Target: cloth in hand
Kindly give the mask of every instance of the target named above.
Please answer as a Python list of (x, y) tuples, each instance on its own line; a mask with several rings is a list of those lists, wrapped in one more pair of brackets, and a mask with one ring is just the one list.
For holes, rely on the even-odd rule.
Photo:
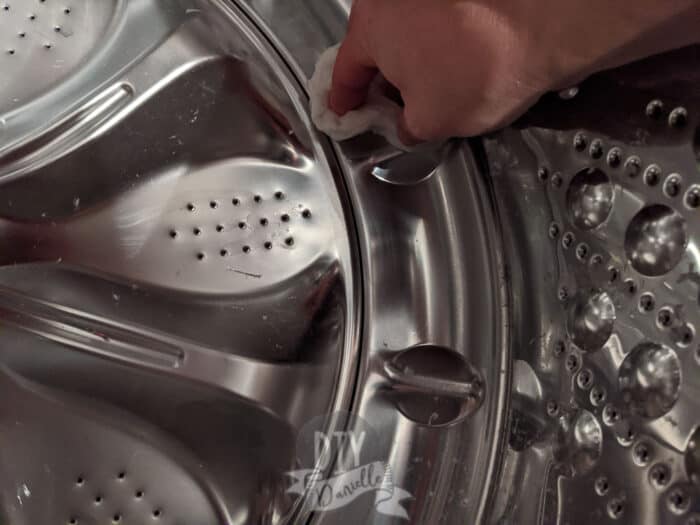
[(402, 113), (402, 107), (386, 96), (383, 88), (386, 82), (379, 74), (370, 87), (366, 103), (358, 109), (350, 111), (342, 116), (337, 115), (329, 106), (328, 99), (332, 83), (333, 71), (338, 52), (339, 44), (326, 50), (320, 57), (316, 65), (315, 71), (308, 85), (310, 96), (312, 120), (318, 129), (337, 141), (342, 141), (369, 131), (385, 137), (387, 141), (399, 149), (408, 150), (398, 137), (398, 123)]

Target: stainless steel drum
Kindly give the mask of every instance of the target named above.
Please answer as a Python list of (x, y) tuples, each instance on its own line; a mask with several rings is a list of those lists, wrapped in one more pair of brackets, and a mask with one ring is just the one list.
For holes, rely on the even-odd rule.
[(402, 154), (371, 135), (334, 145), (311, 126), (305, 85), (321, 52), (342, 38), (349, 8), (347, 0), (5, 0), (0, 2), (0, 419), (0, 523), (16, 525), (71, 524), (237, 525), (241, 524), (536, 523), (700, 524), (700, 434), (698, 420), (700, 298), (699, 51), (691, 49), (593, 79), (564, 97), (548, 96), (518, 125), (480, 140), (451, 142), (440, 150)]

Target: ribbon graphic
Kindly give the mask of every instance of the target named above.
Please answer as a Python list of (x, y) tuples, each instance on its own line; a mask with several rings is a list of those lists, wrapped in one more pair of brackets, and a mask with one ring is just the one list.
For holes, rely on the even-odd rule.
[(322, 511), (335, 510), (351, 503), (359, 497), (367, 493), (376, 492), (374, 506), (380, 514), (408, 519), (408, 514), (401, 504), (401, 500), (412, 498), (410, 493), (400, 488), (394, 486), (391, 474), (390, 468), (379, 460), (336, 475), (325, 479), (320, 472), (312, 469), (303, 469), (287, 472), (294, 479), (287, 493), (298, 495), (309, 494), (312, 502), (313, 511)]

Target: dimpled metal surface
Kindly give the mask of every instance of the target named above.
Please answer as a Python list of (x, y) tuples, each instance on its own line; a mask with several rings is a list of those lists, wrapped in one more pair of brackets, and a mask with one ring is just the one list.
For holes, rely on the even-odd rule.
[[(304, 86), (319, 55), (345, 34), (349, 0), (117, 0), (113, 2), (8, 0), (0, 3), (0, 64), (9, 74), (0, 79), (0, 448), (0, 522), (14, 525), (79, 524), (217, 525), (307, 523), (319, 525), (394, 524), (700, 524), (700, 340), (700, 98), (699, 50), (695, 47), (597, 76), (574, 88), (548, 95), (516, 125), (487, 137), (403, 153), (370, 136), (333, 145), (311, 127)], [(372, 432), (363, 452), (389, 466), (393, 485), (408, 493), (404, 516), (380, 514), (373, 494), (336, 510), (314, 511), (312, 494), (292, 497), (287, 473), (313, 452), (302, 437), (308, 428), (330, 432), (366, 427)]]
[[(700, 487), (697, 483), (697, 429), (700, 422), (700, 341), (696, 332), (700, 322), (700, 218), (697, 188), (700, 181), (700, 81), (698, 48), (687, 48), (593, 77), (580, 85), (575, 97), (548, 95), (514, 127), (485, 139), (485, 155), (493, 178), (506, 231), (505, 241), (514, 298), (514, 358), (521, 363), (514, 378), (511, 420), (511, 445), (502, 471), (511, 487), (503, 486), (495, 514), (501, 523), (583, 524), (600, 523), (695, 525), (700, 522)], [(575, 432), (583, 414), (586, 431)], [(524, 390), (518, 383), (538, 386)]]

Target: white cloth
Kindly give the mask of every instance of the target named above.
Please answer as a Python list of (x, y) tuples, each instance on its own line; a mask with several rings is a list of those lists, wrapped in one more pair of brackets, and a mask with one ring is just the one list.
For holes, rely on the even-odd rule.
[(385, 81), (380, 75), (371, 84), (365, 105), (342, 116), (338, 116), (328, 105), (328, 96), (331, 88), (333, 71), (339, 47), (339, 45), (327, 49), (320, 57), (316, 65), (315, 71), (308, 85), (310, 95), (312, 119), (317, 128), (337, 141), (342, 141), (363, 133), (370, 131), (385, 137), (388, 142), (400, 149), (405, 150), (410, 149), (399, 140), (397, 128), (402, 109), (399, 105), (384, 95), (382, 87)]

